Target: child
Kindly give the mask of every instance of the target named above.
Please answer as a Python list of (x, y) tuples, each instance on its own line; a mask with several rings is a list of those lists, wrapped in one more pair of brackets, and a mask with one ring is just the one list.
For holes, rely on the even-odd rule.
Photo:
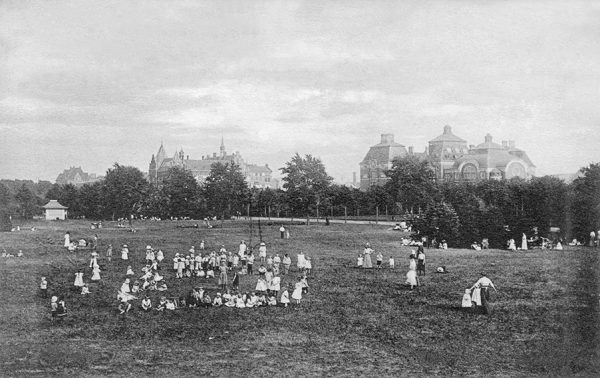
[(232, 282), (232, 287), (234, 291), (237, 291), (239, 289), (239, 285), (240, 281), (239, 275), (237, 271), (235, 271), (234, 276)]
[(67, 314), (66, 306), (64, 300), (62, 300), (58, 302), (57, 312), (56, 312), (58, 317), (61, 318), (65, 317)]
[(93, 281), (97, 281), (101, 279), (100, 274), (100, 268), (97, 266), (95, 266), (92, 271), (93, 274), (92, 275), (91, 280)]
[(131, 292), (130, 287), (130, 279), (128, 278), (126, 278), (120, 289), (121, 292), (124, 293), (129, 293)]
[(305, 260), (305, 274), (307, 275), (311, 273), (312, 267), (312, 262), (311, 258), (307, 256)]
[(166, 297), (162, 296), (164, 297), (161, 297), (158, 305), (156, 309), (158, 311), (163, 312), (166, 307)]
[(138, 293), (140, 289), (140, 285), (139, 281), (136, 280), (133, 285), (131, 289), (131, 292), (134, 293)]
[(281, 278), (278, 276), (274, 276), (268, 288), (275, 297), (277, 296), (280, 290), (280, 286)]
[(128, 260), (128, 252), (129, 254), (128, 246), (125, 244), (124, 244), (121, 251), (121, 259), (124, 260)]
[(376, 256), (376, 260), (377, 268), (380, 269), (382, 268), (383, 255), (382, 252), (378, 252)]
[(223, 305), (221, 294), (222, 293), (217, 293), (215, 299), (214, 297), (213, 304), (212, 302), (213, 307), (219, 307)]
[(286, 253), (283, 258), (282, 263), (284, 267), (284, 274), (288, 275), (290, 267), (292, 262), (291, 257)]
[(167, 299), (165, 307), (167, 310), (171, 310), (172, 311), (176, 309), (176, 307), (175, 302), (171, 299)]
[(468, 308), (472, 307), (471, 290), (469, 289), (465, 289), (465, 292), (462, 299), (462, 307), (464, 308)]
[(276, 294), (272, 294), (268, 299), (267, 305), (270, 306), (275, 306), (277, 305)]
[(393, 269), (395, 266), (395, 261), (393, 256), (390, 256), (389, 261), (389, 265), (390, 269)]
[(150, 298), (147, 296), (145, 296), (141, 303), (141, 306), (144, 311), (148, 311), (151, 310), (152, 306)]
[(362, 254), (359, 253), (357, 259), (357, 268), (362, 268), (363, 266), (363, 258)]
[(265, 280), (264, 276), (259, 276), (255, 289), (255, 291), (260, 292), (266, 292), (267, 288), (268, 289), (266, 280)]
[(248, 275), (252, 275), (253, 273), (253, 266), (255, 258), (251, 250), (249, 254), (247, 257), (247, 271)]
[(417, 271), (418, 275), (422, 275), (425, 276), (425, 254), (423, 249), (419, 249), (418, 251), (417, 258)]
[(45, 277), (41, 277), (40, 290), (42, 298), (47, 298), (47, 289), (48, 285), (47, 281)]
[(109, 262), (110, 262), (112, 258), (112, 254), (113, 250), (112, 244), (109, 244), (107, 249), (106, 252), (106, 257)]
[(289, 295), (289, 293), (287, 289), (285, 289), (282, 293), (280, 301), (284, 306), (285, 307), (287, 307), (290, 302)]
[(78, 287), (82, 287), (84, 285), (83, 280), (83, 272), (76, 272), (75, 275), (74, 286)]
[(127, 268), (127, 269), (126, 275), (128, 276), (132, 276), (136, 274), (133, 271), (131, 266), (129, 265)]
[(239, 293), (236, 300), (236, 308), (245, 308), (245, 301), (241, 293)]
[(51, 299), (51, 314), (52, 318), (55, 318), (57, 316), (58, 308), (58, 298), (57, 296), (53, 296)]
[(418, 286), (418, 281), (416, 269), (416, 264), (414, 264), (414, 257), (411, 257), (411, 263), (409, 269), (409, 270), (406, 275), (406, 283), (408, 286), (409, 284), (412, 291), (415, 286)]
[(302, 295), (303, 287), (304, 285), (302, 281), (302, 277), (298, 277), (298, 279), (295, 285), (294, 290), (292, 294), (292, 299), (296, 299), (296, 304), (300, 304), (301, 298), (302, 300)]
[(161, 263), (164, 259), (164, 253), (159, 249), (156, 255), (156, 259), (158, 263)]
[(88, 288), (87, 284), (84, 284), (81, 291), (81, 295), (86, 295), (90, 294), (89, 288)]

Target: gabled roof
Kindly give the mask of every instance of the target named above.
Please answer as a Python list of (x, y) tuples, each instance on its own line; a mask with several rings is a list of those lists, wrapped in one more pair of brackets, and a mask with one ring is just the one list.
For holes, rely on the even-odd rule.
[(50, 200), (47, 204), (43, 206), (43, 208), (48, 209), (67, 209), (69, 208), (62, 205), (56, 200)]
[(451, 142), (455, 142), (466, 143), (466, 141), (452, 133), (451, 126), (447, 125), (445, 126), (444, 127), (444, 133), (439, 136), (429, 141), (429, 143), (436, 143)]

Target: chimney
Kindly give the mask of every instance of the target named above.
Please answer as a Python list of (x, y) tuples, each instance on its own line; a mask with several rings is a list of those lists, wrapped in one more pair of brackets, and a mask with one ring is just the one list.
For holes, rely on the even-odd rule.
[(491, 143), (492, 141), (492, 135), (488, 133), (487, 135), (486, 133), (485, 139), (485, 143)]
[(390, 144), (394, 142), (394, 135), (392, 134), (381, 134), (381, 144)]
[(508, 141), (504, 140), (502, 142), (502, 146), (504, 149), (508, 149)]
[(413, 155), (414, 151), (414, 150), (413, 146), (409, 146), (408, 151), (409, 155)]
[(510, 149), (514, 149), (515, 147), (515, 142), (514, 140), (510, 140), (508, 141)]
[(444, 126), (444, 130), (443, 134), (450, 134), (451, 132), (451, 126), (447, 125)]

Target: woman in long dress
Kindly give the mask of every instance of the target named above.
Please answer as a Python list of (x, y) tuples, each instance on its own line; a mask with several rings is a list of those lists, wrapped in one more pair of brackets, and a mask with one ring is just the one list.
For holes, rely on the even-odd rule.
[(92, 275), (91, 280), (93, 281), (97, 281), (101, 279), (100, 274), (100, 270), (99, 266), (95, 266), (92, 271), (93, 274)]
[(521, 248), (522, 250), (526, 250), (528, 249), (527, 242), (527, 238), (525, 233), (523, 233), (522, 238), (522, 243)]
[(416, 286), (418, 286), (418, 281), (416, 269), (417, 264), (414, 258), (415, 257), (411, 255), (410, 259), (409, 270), (406, 275), (406, 284), (410, 286), (411, 290)]
[(363, 268), (372, 268), (371, 254), (374, 252), (371, 248), (369, 243), (367, 243), (364, 249), (363, 254)]
[(220, 273), (218, 281), (218, 283), (221, 287), (222, 290), (226, 292), (228, 283), (227, 266), (223, 263), (221, 263), (220, 269)]

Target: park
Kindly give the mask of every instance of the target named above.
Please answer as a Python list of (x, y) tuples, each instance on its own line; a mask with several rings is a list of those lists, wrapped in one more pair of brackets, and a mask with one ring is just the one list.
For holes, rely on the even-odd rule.
[[(525, 251), (487, 250), (426, 248), (427, 270), (414, 291), (404, 286), (411, 246), (402, 246), (401, 239), (408, 233), (395, 231), (384, 225), (311, 222), (308, 226), (299, 222), (286, 224), (290, 239), (279, 238), (280, 223), (241, 219), (225, 221), (215, 228), (189, 227), (198, 222), (134, 220), (132, 229), (117, 227), (117, 222), (105, 221), (102, 228), (91, 230), (89, 220), (48, 221), (26, 220), (17, 232), (2, 233), (2, 246), (11, 256), (0, 260), (2, 325), (0, 329), (0, 370), (7, 375), (186, 375), (229, 376), (273, 374), (287, 376), (327, 375), (344, 376), (466, 375), (537, 376), (592, 376), (599, 373), (599, 248), (567, 245), (564, 250), (534, 249)], [(162, 250), (165, 255), (162, 271), (169, 296), (185, 295), (192, 287), (201, 286), (213, 297), (220, 289), (215, 278), (175, 278), (170, 261), (176, 253), (185, 253), (193, 245), (198, 246), (203, 239), (209, 251), (221, 248), (236, 251), (241, 239), (253, 248), (263, 239), (270, 254), (290, 254), (293, 262), (290, 274), (282, 276), (282, 287), (297, 281), (296, 258), (299, 251), (312, 258), (312, 271), (308, 277), (310, 290), (300, 304), (244, 309), (220, 307), (179, 309), (162, 312), (142, 312), (139, 299), (131, 301), (132, 311), (119, 315), (116, 294), (123, 281), (128, 264), (137, 274), (144, 265), (144, 251), (147, 244)], [(494, 282), (497, 292), (492, 293), (490, 315), (461, 307), (461, 297), (483, 271)], [(102, 271), (101, 281), (91, 282), (90, 249), (70, 251), (63, 247), (63, 235), (68, 230), (73, 240), (98, 237), (98, 262)], [(366, 243), (385, 256), (382, 269), (356, 269), (356, 258)], [(50, 299), (40, 296), (39, 282), (42, 275), (47, 278), (49, 295), (64, 298), (68, 314), (60, 320), (50, 317)], [(103, 255), (108, 245), (129, 245), (129, 261), (121, 261), (117, 247), (111, 262)], [(73, 284), (74, 274), (81, 269), (91, 294), (83, 296)], [(241, 276), (239, 291), (253, 291), (257, 276)], [(436, 266), (446, 266), (448, 274), (436, 274)], [(386, 264), (390, 255), (397, 261), (393, 269)]]

